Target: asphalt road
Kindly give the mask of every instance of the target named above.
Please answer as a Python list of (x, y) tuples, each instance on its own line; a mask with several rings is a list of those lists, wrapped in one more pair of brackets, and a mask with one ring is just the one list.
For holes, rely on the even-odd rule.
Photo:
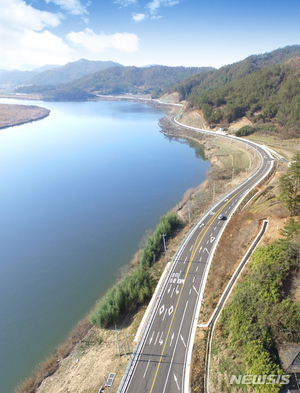
[[(248, 179), (229, 193), (219, 201), (199, 220), (181, 246), (177, 254), (160, 296), (156, 303), (152, 314), (144, 331), (129, 371), (120, 392), (137, 393), (161, 393), (188, 392), (189, 382), (189, 367), (195, 330), (203, 295), (210, 256), (221, 234), (222, 228), (241, 198), (256, 184), (264, 177), (270, 168), (273, 159), (261, 148), (247, 142), (257, 150), (261, 157), (261, 164), (258, 170)], [(218, 219), (219, 214), (226, 216), (222, 220)]]

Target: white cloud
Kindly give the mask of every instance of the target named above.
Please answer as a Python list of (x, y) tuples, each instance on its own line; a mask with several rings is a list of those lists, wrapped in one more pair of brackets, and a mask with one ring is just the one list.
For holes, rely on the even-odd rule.
[(52, 2), (59, 6), (64, 10), (73, 15), (84, 15), (88, 14), (88, 12), (86, 8), (91, 4), (90, 2), (85, 5), (81, 4), (80, 0), (45, 0), (47, 4), (51, 2)]
[(171, 7), (179, 3), (179, 0), (152, 0), (151, 2), (147, 4), (147, 8), (148, 8), (151, 14), (156, 14), (159, 8), (162, 7)]
[(70, 32), (66, 38), (75, 45), (80, 46), (93, 53), (97, 53), (102, 52), (109, 49), (114, 49), (131, 53), (138, 50), (139, 41), (138, 37), (134, 34), (130, 33), (116, 33), (112, 35), (107, 35), (103, 33), (99, 34), (94, 33), (94, 31), (88, 28), (80, 32)]
[(144, 20), (145, 20), (146, 16), (147, 15), (140, 13), (136, 13), (138, 14), (133, 14), (132, 19), (136, 22), (140, 22)]
[(137, 0), (114, 0), (114, 3), (119, 4), (124, 7), (125, 7), (136, 4), (137, 2)]
[(21, 0), (1, 0), (0, 27), (0, 38), (1, 66), (16, 67), (23, 63), (32, 64), (43, 65), (50, 62), (53, 63), (63, 64), (70, 60), (72, 49), (61, 39), (45, 29), (50, 27), (51, 28), (58, 26), (62, 17), (61, 15), (38, 10), (27, 4)]

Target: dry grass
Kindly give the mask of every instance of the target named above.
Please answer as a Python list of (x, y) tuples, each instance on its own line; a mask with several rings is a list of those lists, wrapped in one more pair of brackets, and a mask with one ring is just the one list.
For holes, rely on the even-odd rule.
[(49, 115), (50, 111), (47, 109), (41, 107), (35, 106), (3, 104), (0, 104), (0, 128), (4, 128), (25, 123), (37, 120), (45, 117)]

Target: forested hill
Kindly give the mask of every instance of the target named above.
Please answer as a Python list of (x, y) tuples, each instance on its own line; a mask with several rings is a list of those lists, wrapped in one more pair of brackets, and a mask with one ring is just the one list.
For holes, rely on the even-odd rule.
[(84, 99), (93, 93), (106, 94), (141, 93), (146, 94), (151, 93), (152, 97), (156, 97), (166, 88), (186, 78), (191, 75), (198, 73), (205, 73), (214, 69), (211, 67), (169, 67), (165, 66), (135, 67), (111, 67), (99, 72), (92, 73), (69, 83), (52, 86), (36, 86), (24, 87), (17, 90), (19, 92), (31, 93), (36, 92), (43, 93), (46, 98), (56, 100), (60, 99), (63, 93), (65, 100), (69, 95), (69, 99), (72, 100), (72, 92), (76, 91), (77, 93), (81, 91)]
[(147, 67), (113, 67), (97, 73), (91, 74), (73, 82), (69, 86), (81, 88), (91, 91), (98, 91), (102, 94), (117, 94), (127, 92), (136, 93), (140, 91), (146, 93), (156, 89), (163, 89), (180, 81), (191, 75), (198, 73), (205, 73), (214, 69), (211, 67), (172, 67), (157, 65), (153, 66)]
[(298, 54), (300, 54), (300, 45), (294, 45), (279, 49), (278, 49), (268, 53), (257, 55), (252, 55), (241, 61), (233, 64), (222, 67), (221, 68), (202, 75), (194, 75), (168, 89), (169, 92), (179, 92), (182, 100), (187, 99), (189, 100), (200, 95), (206, 91), (222, 87), (222, 86), (231, 81), (241, 79), (265, 67), (267, 67), (281, 63)]

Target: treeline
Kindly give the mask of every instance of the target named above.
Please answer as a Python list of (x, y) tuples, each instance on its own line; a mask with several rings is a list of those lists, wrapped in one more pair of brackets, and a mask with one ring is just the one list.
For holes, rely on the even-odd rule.
[[(300, 342), (300, 304), (291, 297), (285, 290), (284, 283), (299, 271), (300, 265), (300, 221), (291, 218), (282, 232), (283, 238), (265, 248), (258, 248), (254, 255), (249, 271), (237, 286), (234, 294), (228, 306), (223, 310), (220, 322), (222, 339), (227, 347), (239, 354), (237, 361), (243, 363), (246, 369), (244, 374), (253, 375), (284, 375), (280, 367), (277, 349), (278, 344), (284, 342)], [(257, 392), (268, 393), (278, 393), (282, 385), (276, 385), (260, 384), (259, 387), (253, 385)]]
[(90, 320), (92, 324), (102, 327), (116, 323), (120, 320), (121, 316), (127, 312), (136, 302), (143, 303), (144, 299), (151, 296), (153, 287), (153, 281), (151, 277), (151, 267), (155, 256), (159, 255), (163, 248), (162, 234), (170, 236), (179, 223), (175, 213), (171, 212), (161, 218), (153, 234), (149, 237), (141, 255), (140, 263), (135, 266), (132, 271), (114, 286), (104, 297), (91, 315)]
[(242, 127), (234, 134), (237, 136), (241, 137), (250, 135), (257, 132), (270, 133), (274, 133), (276, 129), (277, 128), (273, 125), (267, 125), (251, 126), (247, 125)]

